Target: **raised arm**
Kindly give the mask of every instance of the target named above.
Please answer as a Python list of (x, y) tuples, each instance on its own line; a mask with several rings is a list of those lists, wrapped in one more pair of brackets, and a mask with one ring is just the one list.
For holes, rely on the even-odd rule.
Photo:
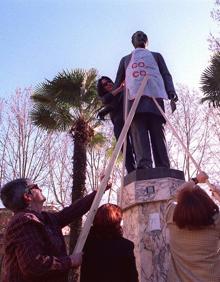
[(199, 172), (195, 178), (191, 178), (189, 181), (185, 182), (177, 188), (176, 192), (175, 193), (172, 197), (168, 202), (166, 209), (166, 216), (165, 216), (167, 223), (170, 219), (172, 221), (173, 212), (175, 207), (177, 203), (176, 204), (177, 193), (183, 189), (187, 187), (190, 188), (190, 187), (193, 188), (196, 184), (201, 183), (205, 183), (208, 178), (208, 175), (204, 172)]
[(124, 80), (119, 87), (115, 89), (111, 92), (113, 96), (115, 96), (122, 92), (124, 88)]
[(78, 200), (68, 207), (64, 208), (63, 210), (52, 215), (56, 220), (57, 223), (61, 228), (69, 224), (76, 218), (83, 216), (89, 210), (91, 206), (93, 201), (96, 194), (96, 191), (93, 192), (83, 198), (79, 200)]
[(179, 187), (177, 192), (185, 188), (186, 187), (191, 187), (193, 188), (196, 184), (201, 183), (205, 183), (208, 178), (208, 175), (204, 172), (202, 171), (198, 173), (195, 178), (192, 178), (188, 181), (184, 183)]

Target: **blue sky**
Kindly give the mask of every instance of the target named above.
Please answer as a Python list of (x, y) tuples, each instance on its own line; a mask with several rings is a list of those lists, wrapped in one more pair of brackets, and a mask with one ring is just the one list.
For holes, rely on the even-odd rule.
[(67, 69), (82, 68), (87, 69), (93, 67), (97, 69), (100, 75), (107, 75), (114, 79), (121, 57), (131, 52), (133, 48), (129, 38), (136, 30), (143, 30), (149, 36), (149, 50), (161, 52), (171, 72), (175, 82), (185, 83), (191, 87), (197, 86), (202, 71), (207, 64), (210, 54), (208, 47), (207, 38), (210, 31), (214, 31), (215, 25), (210, 17), (210, 12), (214, 5), (214, 0), (186, 0), (182, 1), (176, 0), (0, 0), (0, 9), (1, 13), (0, 22), (0, 86), (0, 97), (8, 97), (18, 87), (33, 87), (46, 78), (51, 79), (60, 71)]

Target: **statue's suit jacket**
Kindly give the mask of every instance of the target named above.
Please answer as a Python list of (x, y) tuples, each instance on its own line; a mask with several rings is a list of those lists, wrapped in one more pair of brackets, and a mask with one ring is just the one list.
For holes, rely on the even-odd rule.
[[(172, 77), (161, 54), (156, 52), (151, 52), (158, 65), (161, 75), (163, 79), (166, 91), (169, 99), (172, 99), (176, 94), (173, 82)], [(165, 121), (154, 103), (152, 99), (146, 96), (142, 96), (137, 109), (135, 113), (146, 113), (155, 114), (161, 117), (164, 123)], [(121, 59), (118, 69), (116, 77), (114, 89), (120, 86), (121, 84), (125, 79), (125, 77), (126, 69), (130, 61), (132, 54), (129, 54)], [(158, 98), (160, 99), (156, 99), (164, 111), (164, 104), (163, 99)], [(132, 102), (131, 101), (129, 106), (130, 108), (132, 104)]]

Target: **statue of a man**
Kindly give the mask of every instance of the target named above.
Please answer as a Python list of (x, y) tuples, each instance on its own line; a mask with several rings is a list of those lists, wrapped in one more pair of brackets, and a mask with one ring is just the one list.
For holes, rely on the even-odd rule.
[(164, 111), (164, 104), (163, 99), (170, 99), (176, 102), (178, 99), (171, 76), (164, 60), (161, 54), (147, 50), (148, 40), (147, 35), (141, 31), (137, 31), (132, 36), (132, 43), (135, 49), (132, 53), (126, 56), (121, 59), (117, 73), (115, 84), (115, 88), (119, 87), (124, 80), (128, 93), (129, 107), (131, 107), (144, 76), (148, 76), (148, 80), (131, 125), (130, 131), (132, 139), (138, 169), (149, 168), (152, 168), (151, 146), (154, 159), (155, 167), (164, 167), (169, 168), (170, 164), (167, 151), (164, 130), (165, 120), (158, 109), (151, 97), (155, 97)]

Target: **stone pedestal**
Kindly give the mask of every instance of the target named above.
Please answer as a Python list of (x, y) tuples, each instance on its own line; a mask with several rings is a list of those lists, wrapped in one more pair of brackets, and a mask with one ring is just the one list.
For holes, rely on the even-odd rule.
[(175, 192), (176, 188), (184, 182), (184, 176), (183, 172), (177, 170), (161, 168), (156, 168), (152, 169), (136, 170), (125, 177), (124, 184), (125, 184), (122, 195), (123, 222), (124, 236), (125, 237), (133, 241), (135, 245), (135, 253), (140, 282), (145, 282), (149, 281), (156, 282), (165, 282), (166, 280), (169, 260), (168, 236), (164, 217), (167, 201), (172, 195)]

